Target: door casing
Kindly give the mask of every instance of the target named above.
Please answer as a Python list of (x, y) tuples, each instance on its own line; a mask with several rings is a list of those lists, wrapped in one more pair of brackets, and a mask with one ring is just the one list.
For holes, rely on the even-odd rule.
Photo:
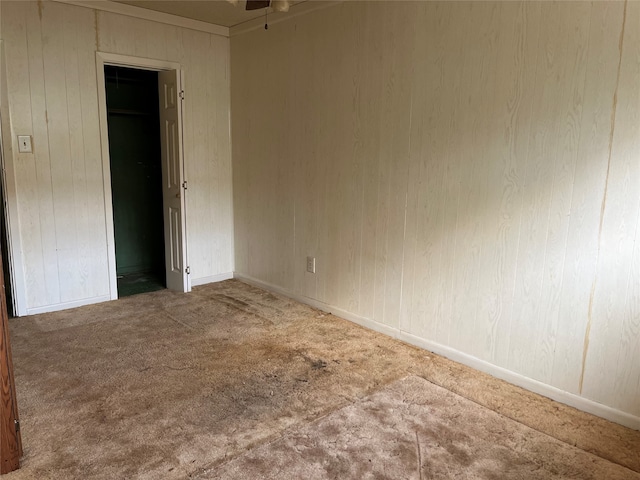
[[(106, 237), (108, 253), (108, 263), (110, 296), (112, 300), (118, 298), (114, 228), (112, 198), (109, 145), (108, 138), (108, 123), (106, 97), (106, 87), (104, 69), (105, 65), (109, 65), (150, 70), (158, 72), (172, 70), (177, 71), (178, 91), (182, 91), (182, 70), (179, 63), (174, 62), (98, 52), (96, 54), (99, 111), (100, 119), (101, 148), (102, 152), (106, 232)], [(182, 191), (181, 199), (182, 229), (181, 233), (182, 237), (181, 248), (185, 266), (188, 265), (186, 219), (186, 191)], [(190, 275), (185, 273), (182, 291), (187, 292), (191, 291), (191, 282)], [(182, 139), (183, 133), (181, 113), (178, 118), (178, 134), (180, 138), (179, 145), (183, 145)], [(180, 150), (180, 174), (184, 180), (184, 164), (182, 152)], [(169, 241), (165, 232), (165, 242)]]
[(0, 167), (2, 171), (1, 180), (3, 184), (3, 191), (2, 206), (5, 210), (6, 225), (7, 229), (6, 234), (7, 249), (9, 258), (4, 260), (8, 263), (11, 280), (11, 292), (13, 303), (13, 314), (17, 316), (28, 315), (27, 305), (26, 284), (22, 256), (20, 232), (18, 225), (17, 189), (14, 168), (14, 155), (12, 143), (15, 137), (10, 122), (6, 74), (5, 53), (4, 55), (5, 42), (0, 38)]

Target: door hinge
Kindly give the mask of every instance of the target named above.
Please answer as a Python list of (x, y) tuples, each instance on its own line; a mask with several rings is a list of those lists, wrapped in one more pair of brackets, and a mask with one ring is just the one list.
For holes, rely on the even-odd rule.
[(183, 181), (182, 186), (185, 191), (187, 188), (187, 181)]
[(20, 421), (18, 420), (14, 420), (15, 427), (16, 431), (16, 433), (19, 433), (20, 431)]
[(186, 274), (190, 274), (190, 268), (188, 265), (185, 270), (185, 272)]
[(185, 96), (184, 90), (181, 90), (179, 93), (179, 95), (180, 99), (184, 100)]

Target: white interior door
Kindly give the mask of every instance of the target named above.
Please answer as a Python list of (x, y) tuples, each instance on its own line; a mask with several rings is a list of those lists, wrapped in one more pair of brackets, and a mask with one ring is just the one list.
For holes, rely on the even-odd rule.
[(165, 245), (166, 279), (168, 289), (184, 292), (188, 291), (188, 272), (186, 258), (186, 249), (184, 243), (186, 239), (186, 224), (184, 216), (185, 208), (185, 187), (183, 173), (181, 126), (181, 103), (179, 81), (179, 73), (176, 69), (158, 72), (160, 111), (161, 144), (162, 166)]

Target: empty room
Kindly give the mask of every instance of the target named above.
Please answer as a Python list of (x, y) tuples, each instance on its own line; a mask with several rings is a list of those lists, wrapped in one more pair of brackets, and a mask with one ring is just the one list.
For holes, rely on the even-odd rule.
[(62, 479), (640, 479), (640, 1), (609, 1), (37, 0), (0, 0), (0, 113), (2, 274), (0, 364), (0, 473), (9, 480)]

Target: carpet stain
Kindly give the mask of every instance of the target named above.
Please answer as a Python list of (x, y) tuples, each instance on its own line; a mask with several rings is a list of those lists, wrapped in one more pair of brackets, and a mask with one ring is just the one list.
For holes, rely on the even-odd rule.
[[(407, 376), (364, 398), (313, 422), (293, 427), (276, 441), (259, 446), (216, 469), (202, 473), (197, 479), (271, 479), (292, 478), (319, 479), (336, 478), (441, 479), (462, 478), (471, 480), (495, 478), (536, 479), (578, 478), (583, 479), (640, 480), (639, 474), (566, 444), (485, 408), (416, 376)], [(436, 411), (429, 406), (433, 404), (442, 405)], [(387, 413), (382, 419), (378, 413), (382, 411)]]
[[(640, 434), (526, 391), (443, 358), (303, 305), (234, 280), (198, 287), (187, 295), (163, 290), (96, 305), (11, 320), (14, 364), (25, 454), (20, 471), (7, 475), (7, 479), (102, 478), (177, 479), (191, 478), (222, 465), (252, 449), (275, 441), (292, 428), (302, 426), (355, 403), (407, 375), (418, 376), (494, 411), (618, 465), (640, 472)], [(447, 430), (447, 424), (438, 424), (432, 435), (449, 435), (453, 440), (435, 450), (464, 464), (474, 460), (464, 446), (465, 438)], [(409, 444), (389, 443), (392, 455), (414, 465), (418, 462), (414, 437)], [(414, 401), (406, 412), (424, 408), (433, 412), (447, 406), (436, 399)], [(353, 467), (340, 457), (326, 458), (338, 479)], [(390, 412), (373, 409), (371, 414), (383, 422)], [(367, 463), (376, 461), (372, 451), (360, 472), (372, 471)], [(420, 439), (424, 453), (430, 447)]]

